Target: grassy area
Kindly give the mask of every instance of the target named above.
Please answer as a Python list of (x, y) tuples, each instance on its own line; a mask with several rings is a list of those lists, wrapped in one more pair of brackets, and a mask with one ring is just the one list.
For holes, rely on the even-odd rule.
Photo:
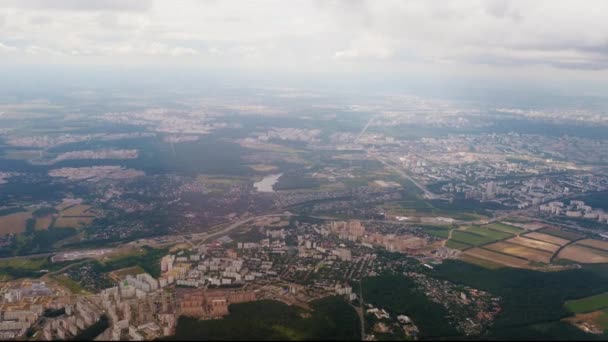
[(136, 251), (117, 258), (113, 258), (100, 264), (102, 266), (101, 270), (104, 272), (109, 272), (130, 267), (138, 266), (154, 277), (159, 277), (161, 272), (160, 267), (160, 259), (168, 253), (168, 249), (156, 249), (148, 246), (144, 246), (141, 251)]
[(484, 225), (484, 227), (495, 230), (510, 234), (518, 234), (524, 232), (525, 230), (521, 228), (509, 225), (502, 223), (490, 223), (492, 224)]
[(547, 234), (562, 238), (569, 240), (575, 240), (581, 238), (585, 236), (579, 234), (559, 229), (550, 227), (549, 228), (545, 228), (538, 230), (538, 232)]
[(478, 226), (471, 226), (465, 228), (461, 230), (456, 230), (452, 232), (452, 240), (470, 245), (477, 246), (505, 239), (514, 236), (511, 234), (500, 231)]
[(72, 293), (77, 294), (90, 294), (82, 287), (81, 287), (79, 283), (68, 277), (64, 275), (56, 275), (51, 277), (54, 279), (62, 285), (70, 290)]
[(471, 245), (475, 246), (485, 244), (494, 241), (493, 239), (488, 239), (487, 237), (458, 230), (452, 231), (452, 239), (449, 241), (454, 241)]
[(47, 263), (47, 258), (20, 258), (18, 259), (6, 259), (0, 260), (0, 269), (5, 268), (9, 268), (9, 267), (22, 269), (27, 270), (39, 270), (43, 268)]
[(183, 317), (179, 319), (175, 335), (166, 340), (325, 340), (361, 340), (359, 320), (354, 309), (339, 297), (328, 297), (311, 303), (314, 311), (308, 312), (296, 306), (290, 306), (278, 301), (266, 300), (247, 303), (235, 304), (230, 306), (230, 314), (223, 319), (203, 321), (191, 318)]
[(424, 232), (429, 234), (435, 236), (442, 238), (446, 238), (447, 239), (449, 235), (449, 230), (447, 229), (425, 229)]
[(460, 250), (464, 250), (473, 247), (471, 245), (457, 241), (451, 239), (447, 241), (445, 246), (449, 248)]
[(605, 293), (593, 296), (579, 299), (575, 300), (570, 300), (565, 303), (565, 307), (570, 311), (574, 313), (582, 313), (594, 311), (601, 309), (608, 308), (608, 293)]

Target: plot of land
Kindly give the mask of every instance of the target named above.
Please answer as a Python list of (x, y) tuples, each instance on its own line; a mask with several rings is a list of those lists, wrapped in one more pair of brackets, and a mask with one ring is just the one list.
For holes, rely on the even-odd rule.
[(506, 266), (518, 268), (528, 268), (530, 263), (526, 260), (519, 258), (510, 256), (503, 254), (480, 248), (473, 248), (463, 252), (463, 254), (473, 256), (473, 257), (489, 261), (494, 263), (498, 263)]
[(579, 244), (603, 250), (608, 251), (608, 242), (599, 240), (589, 239), (583, 239), (585, 240), (577, 241), (576, 244)]
[(457, 230), (453, 231), (452, 236), (452, 240), (476, 246), (485, 244), (505, 239), (513, 236), (514, 235), (500, 231), (474, 226), (470, 226), (472, 227), (467, 227), (461, 230)]
[(26, 224), (27, 220), (31, 218), (31, 212), (20, 212), (2, 216), (0, 216), (0, 235), (5, 235), (15, 233), (15, 234), (24, 232), (26, 228)]
[(557, 228), (551, 227), (540, 229), (539, 232), (555, 236), (569, 240), (575, 240), (583, 237), (582, 235), (567, 231), (561, 230)]
[(517, 257), (524, 258), (529, 260), (538, 262), (549, 263), (552, 255), (552, 253), (543, 251), (536, 249), (504, 242), (500, 242), (489, 245), (483, 247), (495, 251), (512, 255)]
[(80, 228), (81, 226), (90, 224), (93, 221), (94, 217), (66, 217), (62, 216), (55, 222), (55, 226), (57, 227), (68, 228)]
[(48, 229), (53, 220), (53, 216), (51, 215), (47, 215), (42, 217), (36, 218), (36, 220), (35, 229), (38, 230)]
[(473, 247), (474, 246), (468, 245), (470, 244), (463, 243), (453, 240), (448, 240), (445, 246), (449, 248), (460, 250), (465, 250), (465, 249)]
[(496, 230), (501, 231), (507, 233), (514, 234), (518, 234), (525, 231), (524, 229), (520, 228), (514, 226), (501, 223), (494, 223), (483, 226), (494, 230)]
[(503, 265), (494, 262), (489, 260), (483, 259), (467, 254), (461, 254), (459, 257), (460, 260), (479, 266), (489, 269), (497, 269), (503, 267)]
[(565, 303), (565, 307), (570, 311), (576, 313), (582, 313), (594, 311), (608, 307), (608, 293), (604, 293), (597, 295), (574, 300), (570, 300)]
[(530, 239), (534, 239), (561, 246), (565, 245), (571, 241), (566, 239), (561, 238), (551, 235), (535, 232), (534, 232), (523, 235), (523, 236)]
[(559, 253), (558, 257), (562, 259), (567, 259), (578, 262), (583, 263), (608, 263), (608, 252), (604, 252), (597, 249), (586, 247), (582, 245), (575, 244), (567, 246)]
[(515, 237), (504, 241), (511, 243), (545, 251), (552, 253), (558, 250), (560, 246), (558, 245), (536, 240), (523, 237)]
[(91, 206), (78, 204), (67, 208), (63, 210), (62, 209), (61, 215), (64, 216), (93, 216), (92, 214), (88, 212), (90, 210)]

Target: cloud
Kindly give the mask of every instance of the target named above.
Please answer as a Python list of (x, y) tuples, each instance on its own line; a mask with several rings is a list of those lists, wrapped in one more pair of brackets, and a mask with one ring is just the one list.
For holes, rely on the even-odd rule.
[(0, 52), (14, 52), (18, 50), (17, 48), (13, 46), (9, 46), (4, 44), (0, 42)]
[(204, 65), (236, 67), (253, 65), (259, 68), (323, 68), (330, 70), (342, 68), (375, 70), (380, 66), (390, 71), (424, 68), (431, 70), (438, 66), (458, 71), (491, 68), (501, 70), (518, 68), (539, 70), (550, 67), (556, 70), (594, 71), (608, 70), (608, 21), (604, 19), (608, 10), (608, 0), (587, 0), (584, 6), (569, 0), (461, 0), (457, 1), (399, 0), (294, 0), (208, 1), (186, 0), (178, 1), (124, 0), (0, 0), (0, 42), (15, 55), (43, 56), (44, 48), (61, 56), (73, 56), (70, 62), (86, 62), (91, 58), (108, 63), (139, 63), (147, 59), (170, 63), (178, 63), (183, 60)]
[(145, 11), (150, 9), (152, 2), (149, 0), (1, 0), (0, 7), (13, 7), (28, 10), (44, 10), (67, 11)]

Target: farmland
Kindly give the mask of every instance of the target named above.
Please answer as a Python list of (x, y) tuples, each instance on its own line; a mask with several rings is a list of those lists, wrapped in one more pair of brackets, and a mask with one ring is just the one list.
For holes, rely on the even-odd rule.
[(460, 230), (456, 230), (452, 232), (452, 239), (458, 242), (465, 243), (471, 245), (477, 246), (501, 240), (505, 239), (514, 235), (511, 234), (478, 226), (471, 226)]
[(574, 300), (570, 300), (565, 303), (565, 307), (570, 311), (574, 313), (584, 313), (594, 311), (601, 309), (608, 308), (608, 293), (603, 293), (601, 294), (592, 296)]
[(481, 248), (472, 248), (462, 253), (481, 259), (491, 261), (489, 262), (499, 263), (506, 266), (518, 268), (529, 268), (529, 262), (523, 259), (495, 252)]
[(582, 245), (575, 244), (564, 247), (557, 256), (562, 259), (567, 259), (578, 262), (583, 263), (608, 263), (608, 252), (604, 252), (594, 248), (586, 247)]
[(565, 239), (570, 240), (574, 240), (582, 238), (583, 236), (579, 234), (563, 230), (557, 229), (559, 228), (547, 227), (549, 228), (544, 228), (539, 230), (538, 232), (551, 235)]
[(13, 213), (8, 215), (0, 216), (0, 235), (13, 234), (22, 233), (25, 231), (27, 224), (27, 220), (31, 218), (31, 211), (21, 212)]
[(540, 250), (506, 242), (498, 242), (484, 247), (498, 252), (499, 252), (527, 259), (533, 261), (541, 262), (545, 263), (549, 263), (552, 255), (552, 253)]
[(501, 223), (493, 223), (483, 226), (486, 227), (490, 229), (499, 231), (510, 234), (519, 234), (525, 231), (524, 229), (520, 228), (514, 226)]
[(541, 241), (518, 236), (504, 241), (506, 242), (516, 244), (531, 248), (542, 250), (548, 252), (553, 253), (558, 250), (560, 246), (553, 244)]
[(535, 232), (534, 232), (523, 235), (525, 236), (525, 237), (530, 239), (534, 239), (561, 246), (565, 245), (571, 241), (566, 239), (565, 239), (552, 235)]
[(607, 251), (608, 251), (608, 242), (598, 240), (588, 239), (583, 239), (585, 240), (578, 241), (577, 244), (583, 245), (602, 250)]
[(446, 242), (445, 246), (449, 248), (460, 250), (462, 250), (473, 247), (471, 245), (457, 241), (456, 241), (452, 239)]

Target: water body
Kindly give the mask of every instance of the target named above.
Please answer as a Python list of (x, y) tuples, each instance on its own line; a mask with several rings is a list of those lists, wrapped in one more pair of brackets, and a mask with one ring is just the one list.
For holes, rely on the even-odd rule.
[(261, 181), (254, 183), (254, 186), (258, 192), (274, 192), (273, 186), (277, 183), (278, 179), (282, 176), (282, 172), (278, 174), (272, 174), (264, 177)]

